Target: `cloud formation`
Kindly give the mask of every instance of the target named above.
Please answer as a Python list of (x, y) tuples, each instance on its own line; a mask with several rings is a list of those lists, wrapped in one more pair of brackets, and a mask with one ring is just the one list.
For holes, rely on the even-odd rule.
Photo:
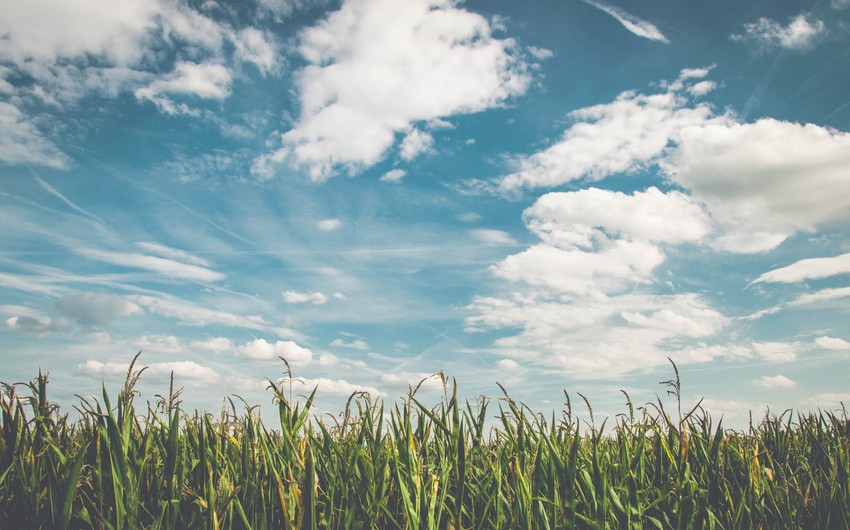
[(687, 349), (688, 341), (717, 334), (729, 321), (699, 296), (689, 293), (667, 295), (653, 294), (647, 289), (655, 282), (654, 270), (666, 260), (665, 247), (701, 240), (709, 230), (709, 219), (702, 207), (682, 192), (662, 192), (655, 188), (631, 194), (591, 188), (577, 191), (545, 194), (522, 214), (528, 229), (542, 241), (492, 266), (493, 274), (507, 281), (512, 291), (508, 296), (477, 297), (468, 308), (473, 315), (466, 319), (468, 331), (520, 329), (519, 333), (496, 340), (498, 355), (565, 372), (576, 378), (616, 377), (637, 369), (663, 365), (670, 355), (683, 362), (712, 359), (712, 351)]
[(753, 283), (769, 282), (792, 283), (797, 283), (811, 279), (819, 279), (826, 278), (831, 276), (850, 273), (850, 253), (828, 258), (811, 258), (798, 261), (791, 265), (767, 272), (759, 276)]
[(143, 312), (140, 306), (122, 296), (110, 293), (100, 293), (86, 292), (59, 299), (56, 304), (58, 311), (64, 316), (74, 320), (83, 325), (90, 326), (100, 326), (108, 324), (119, 318), (141, 313)]
[(740, 42), (754, 42), (759, 52), (764, 52), (779, 48), (802, 51), (812, 48), (817, 39), (827, 28), (821, 20), (810, 20), (805, 14), (800, 14), (789, 22), (786, 26), (766, 17), (759, 18), (756, 22), (744, 24), (744, 34), (733, 34), (729, 39)]
[(580, 109), (569, 114), (574, 122), (557, 142), (543, 150), (515, 160), (516, 170), (497, 180), (499, 189), (509, 193), (523, 188), (554, 187), (578, 180), (597, 181), (614, 174), (632, 174), (656, 165), (670, 181), (688, 191), (694, 200), (705, 205), (715, 223), (713, 245), (722, 250), (741, 253), (765, 252), (776, 247), (796, 232), (812, 232), (818, 227), (850, 219), (850, 181), (846, 177), (846, 169), (850, 164), (850, 133), (811, 124), (801, 124), (766, 118), (750, 123), (741, 123), (731, 114), (717, 115), (707, 103), (694, 103), (686, 94), (696, 80), (708, 75), (708, 69), (685, 70), (664, 92), (648, 95), (625, 91), (613, 102)]
[(670, 42), (657, 27), (651, 23), (636, 17), (624, 10), (596, 0), (581, 0), (584, 2), (608, 14), (614, 18), (629, 31), (639, 37), (668, 44)]
[(255, 160), (254, 173), (266, 179), (273, 173), (275, 164), (285, 161), (306, 169), (313, 181), (322, 181), (342, 171), (355, 173), (380, 161), (394, 142), (398, 133), (408, 132), (407, 141), (402, 147), (401, 156), (409, 160), (428, 147), (430, 135), (412, 128), (414, 124), (456, 114), (472, 113), (503, 104), (510, 97), (522, 94), (531, 81), (513, 40), (495, 38), (489, 23), (484, 17), (459, 8), (451, 0), (348, 0), (340, 9), (301, 33), (299, 51), (309, 65), (296, 73), (302, 113), (294, 127), (281, 136), (282, 148)]

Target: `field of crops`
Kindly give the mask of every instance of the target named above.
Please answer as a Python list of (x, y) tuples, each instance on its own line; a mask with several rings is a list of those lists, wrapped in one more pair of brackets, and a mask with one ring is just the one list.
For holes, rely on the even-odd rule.
[[(313, 396), (295, 404), (286, 381), (268, 382), (278, 404), (280, 424), (266, 427), (250, 409), (214, 415), (183, 412), (175, 389), (139, 411), (133, 389), (140, 373), (131, 368), (123, 388), (112, 400), (105, 389), (101, 400), (81, 400), (79, 420), (69, 421), (47, 398), (47, 377), (42, 375), (27, 385), (3, 385), (0, 451), (0, 529), (101, 529), (180, 528), (206, 529), (327, 528), (423, 529), (700, 528), (850, 528), (850, 425), (846, 412), (768, 416), (744, 432), (727, 431), (698, 406), (681, 405), (678, 372), (666, 385), (670, 399), (636, 407), (627, 399), (627, 412), (613, 418), (583, 422), (573, 416), (573, 406), (591, 407), (586, 401), (567, 400), (561, 417), (542, 417), (505, 394), (495, 401), (459, 402), (455, 385), (448, 385), (440, 403), (421, 403), (412, 388), (408, 398), (396, 404), (373, 403), (366, 395), (353, 395), (338, 422), (318, 421), (309, 413)], [(484, 427), (495, 416), (496, 428)]]

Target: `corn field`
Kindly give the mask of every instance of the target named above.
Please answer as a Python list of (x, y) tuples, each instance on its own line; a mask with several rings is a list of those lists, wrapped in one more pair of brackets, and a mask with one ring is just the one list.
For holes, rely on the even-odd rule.
[(667, 409), (661, 399), (636, 408), (625, 394), (627, 411), (596, 426), (588, 401), (582, 397), (591, 419), (588, 423), (574, 417), (568, 393), (561, 417), (539, 415), (506, 394), (496, 401), (460, 402), (456, 385), (448, 385), (438, 404), (421, 403), (414, 390), (390, 408), (364, 394), (353, 394), (339, 420), (321, 422), (310, 413), (315, 393), (294, 403), (285, 381), (268, 381), (279, 412), (279, 425), (268, 429), (249, 406), (240, 414), (234, 406), (218, 415), (183, 412), (178, 390), (171, 389), (143, 410), (136, 409), (134, 386), (143, 371), (130, 366), (124, 386), (112, 401), (105, 387), (101, 399), (80, 399), (78, 419), (71, 421), (48, 399), (46, 374), (24, 384), (3, 384), (0, 450), (0, 529), (430, 529), (665, 529), (850, 528), (850, 425), (846, 412), (769, 415), (746, 431), (727, 431), (699, 406), (682, 410), (678, 370), (666, 385), (673, 402)]

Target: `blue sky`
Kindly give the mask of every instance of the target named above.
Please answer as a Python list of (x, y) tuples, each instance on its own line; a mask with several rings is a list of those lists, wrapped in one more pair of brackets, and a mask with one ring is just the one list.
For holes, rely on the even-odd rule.
[[(66, 407), (99, 391), (102, 380), (116, 390), (134, 353), (142, 349), (144, 398), (165, 391), (172, 371), (189, 407), (216, 411), (232, 393), (272, 411), (264, 378), (279, 379), (284, 355), (300, 379), (295, 392), (319, 386), (317, 412), (339, 412), (349, 394), (360, 389), (391, 401), (439, 370), (458, 380), (465, 395), (499, 396), (497, 381), (535, 410), (560, 409), (563, 389), (588, 395), (597, 415), (624, 412), (622, 388), (638, 403), (653, 399), (671, 373), (668, 357), (677, 362), (684, 379), (684, 397), (740, 426), (750, 410), (831, 409), (850, 399), (847, 376), (850, 365), (850, 4), (846, 0), (719, 2), (643, 1), (256, 0), (249, 2), (126, 0), (36, 0), (0, 4), (0, 333), (3, 382), (23, 381), (49, 370), (53, 397)], [(431, 377), (420, 390), (437, 396), (443, 387)]]

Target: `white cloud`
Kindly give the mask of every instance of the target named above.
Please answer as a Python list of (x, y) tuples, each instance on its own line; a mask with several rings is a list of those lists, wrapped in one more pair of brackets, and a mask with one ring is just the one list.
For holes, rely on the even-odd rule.
[(723, 250), (742, 253), (763, 252), (774, 248), (795, 233), (815, 230), (818, 226), (850, 220), (850, 181), (846, 177), (846, 169), (850, 164), (850, 134), (810, 124), (799, 124), (763, 118), (751, 124), (737, 122), (731, 115), (715, 116), (709, 105), (691, 103), (685, 95), (688, 83), (705, 72), (686, 71), (665, 92), (649, 95), (625, 92), (613, 102), (577, 110), (570, 114), (575, 121), (558, 142), (539, 152), (516, 160), (516, 170), (500, 179), (498, 185), (501, 190), (509, 192), (525, 187), (558, 186), (578, 179), (599, 180), (613, 174), (632, 173), (656, 163), (672, 182), (686, 189), (695, 202), (704, 204), (714, 221), (713, 246)]
[(509, 282), (514, 290), (509, 296), (476, 298), (468, 308), (474, 314), (466, 320), (468, 331), (491, 329), (520, 329), (519, 333), (496, 340), (497, 353), (520, 362), (563, 371), (577, 378), (616, 377), (637, 369), (645, 369), (665, 364), (668, 355), (680, 362), (700, 362), (728, 354), (727, 349), (694, 348), (693, 340), (716, 334), (730, 321), (695, 294), (656, 295), (650, 292), (655, 269), (666, 260), (663, 247), (702, 240), (710, 229), (710, 219), (699, 203), (679, 191), (663, 192), (655, 188), (629, 194), (591, 188), (577, 191), (545, 194), (522, 214), (528, 229), (543, 241), (492, 266), (493, 274)]
[(659, 245), (696, 241), (708, 231), (708, 216), (690, 198), (679, 192), (663, 193), (654, 188), (628, 195), (622, 193), (592, 188), (575, 192), (551, 193), (543, 196), (524, 212), (523, 217), (530, 231), (542, 239), (543, 243), (534, 245), (522, 252), (508, 257), (491, 268), (496, 275), (512, 282), (521, 282), (566, 293), (585, 294), (597, 292), (612, 293), (632, 284), (650, 282), (654, 269), (666, 259)]
[(664, 193), (653, 186), (644, 191), (637, 191), (630, 195), (620, 192), (591, 188), (584, 189), (574, 192), (557, 192), (545, 194), (523, 213), (523, 217), (530, 231), (547, 243), (567, 249), (575, 247), (592, 247), (594, 239), (604, 243), (616, 237), (628, 240), (671, 244), (698, 241), (708, 233), (710, 226), (710, 218), (698, 203), (683, 193), (675, 191)]
[(328, 232), (338, 230), (342, 225), (342, 221), (338, 219), (334, 218), (330, 218), (319, 221), (316, 226), (321, 231)]
[(251, 315), (245, 316), (236, 314), (218, 309), (211, 309), (165, 294), (160, 294), (159, 296), (139, 295), (127, 295), (128, 299), (142, 307), (149, 312), (176, 319), (179, 324), (184, 325), (203, 327), (210, 326), (224, 326), (273, 333), (279, 336), (299, 339), (302, 335), (293, 330), (271, 324), (261, 316)]
[[(185, 380), (194, 385), (205, 385), (214, 384), (220, 381), (220, 375), (214, 370), (191, 361), (177, 361), (173, 362), (164, 362), (147, 364), (145, 374), (153, 376), (167, 376), (173, 373), (176, 381)], [(104, 362), (96, 360), (87, 360), (86, 362), (78, 366), (78, 370), (89, 376), (108, 377), (125, 376), (129, 367), (128, 363), (110, 361)]]
[(752, 23), (744, 24), (745, 34), (735, 34), (730, 37), (733, 41), (753, 41), (758, 47), (760, 51), (766, 51), (776, 48), (781, 48), (797, 50), (805, 50), (810, 48), (814, 45), (815, 41), (826, 29), (825, 24), (819, 20), (810, 21), (805, 15), (800, 14), (789, 22), (788, 26), (782, 26), (779, 22), (763, 17)]
[(683, 128), (703, 124), (712, 116), (711, 108), (706, 104), (699, 104), (691, 108), (687, 107), (687, 99), (672, 90), (665, 93), (646, 95), (629, 92), (621, 93), (614, 102), (592, 106), (571, 112), (569, 116), (574, 122), (556, 143), (544, 150), (516, 161), (517, 169), (512, 173), (500, 179), (499, 186), (502, 190), (511, 191), (526, 187), (553, 187), (579, 179), (599, 180), (611, 174), (633, 172), (656, 161), (664, 152), (673, 137)]
[(712, 359), (712, 355), (727, 355), (727, 350), (693, 349), (685, 345), (691, 340), (716, 335), (729, 321), (695, 294), (665, 295), (640, 294), (564, 296), (526, 290), (522, 292), (515, 292), (509, 297), (477, 297), (468, 308), (474, 315), (465, 320), (472, 329), (521, 329), (517, 333), (498, 339), (494, 345), (498, 353), (527, 365), (556, 370), (575, 379), (615, 378), (636, 370), (643, 370), (665, 365), (669, 356), (679, 363), (702, 362)]
[(298, 346), (295, 342), (289, 341), (278, 341), (273, 344), (268, 342), (264, 339), (258, 339), (236, 347), (236, 355), (255, 360), (274, 361), (281, 357), (285, 358), (290, 364), (297, 366), (311, 364), (313, 360), (313, 354), (309, 349)]
[(60, 331), (65, 331), (68, 327), (68, 323), (62, 319), (52, 319), (49, 317), (41, 315), (35, 316), (22, 315), (10, 317), (6, 321), (7, 330), (37, 335), (44, 335)]
[(823, 349), (832, 350), (850, 350), (850, 342), (842, 339), (832, 337), (824, 336), (818, 338), (814, 341), (815, 345)]
[(380, 181), (392, 183), (397, 183), (401, 182), (406, 175), (406, 171), (397, 168), (389, 171), (379, 178)]
[(754, 123), (706, 123), (698, 127), (688, 127), (680, 131), (677, 146), (669, 158), (667, 169), (671, 178), (691, 191), (694, 197), (705, 203), (718, 222), (726, 227), (726, 236), (717, 241), (718, 247), (735, 252), (754, 252), (770, 250), (797, 231), (812, 231), (819, 225), (850, 219), (850, 181), (846, 177), (846, 169), (850, 163), (850, 134), (810, 124), (805, 125), (762, 118)]
[(806, 403), (820, 407), (831, 406), (840, 407), (842, 403), (846, 405), (850, 403), (850, 393), (819, 393), (806, 400)]
[(301, 292), (288, 290), (288, 291), (283, 292), (283, 298), (285, 302), (293, 304), (304, 303), (308, 303), (316, 305), (320, 305), (325, 304), (328, 300), (327, 296), (320, 292)]
[(228, 68), (220, 64), (208, 63), (198, 64), (186, 62), (179, 62), (172, 73), (157, 79), (145, 87), (139, 88), (133, 93), (139, 100), (148, 100), (156, 104), (159, 109), (168, 114), (194, 114), (198, 112), (185, 104), (176, 103), (171, 96), (191, 96), (203, 99), (222, 100), (230, 96), (232, 78)]
[(179, 261), (196, 265), (203, 267), (209, 267), (212, 265), (207, 261), (188, 252), (157, 243), (149, 242), (140, 242), (135, 245), (144, 250), (164, 258)]
[(704, 81), (693, 84), (687, 90), (692, 96), (699, 97), (703, 96), (713, 91), (717, 86), (716, 82), (710, 81)]
[(494, 38), (485, 17), (460, 9), (450, 0), (348, 0), (340, 9), (301, 33), (299, 52), (310, 64), (296, 73), (301, 103), (301, 116), (294, 128), (282, 135), (283, 148), (263, 156), (255, 162), (255, 173), (268, 175), (275, 163), (288, 159), (297, 166), (306, 167), (312, 180), (323, 181), (343, 169), (354, 173), (381, 160), (394, 142), (396, 133), (406, 131), (414, 124), (456, 114), (470, 113), (500, 105), (510, 97), (521, 94), (529, 87), (530, 79), (513, 40)]
[(0, 42), (0, 54), (18, 63), (22, 63), (29, 60), (53, 62), (60, 58), (78, 57), (87, 55), (102, 56), (114, 64), (133, 64), (141, 59), (146, 49), (140, 44), (144, 37), (156, 24), (155, 17), (162, 11), (159, 2), (130, 0), (83, 0), (69, 3), (61, 0), (34, 0), (27, 2), (4, 2), (0, 8), (0, 32), (4, 37)]
[(328, 378), (318, 378), (316, 379), (297, 379), (301, 382), (308, 388), (312, 389), (318, 387), (318, 393), (325, 393), (343, 396), (349, 396), (356, 392), (364, 392), (369, 394), (374, 398), (383, 397), (385, 394), (374, 387), (352, 383), (342, 379), (333, 380)]
[(399, 154), (402, 159), (406, 161), (411, 161), (421, 155), (431, 151), (434, 143), (434, 137), (429, 133), (416, 128), (412, 128), (405, 136), (399, 147)]
[(225, 275), (201, 266), (179, 262), (175, 260), (135, 253), (116, 252), (85, 248), (75, 250), (78, 254), (91, 259), (119, 266), (147, 270), (159, 273), (169, 278), (189, 280), (203, 282), (214, 282), (223, 279)]
[(339, 347), (359, 350), (366, 351), (370, 349), (370, 346), (364, 341), (360, 339), (356, 339), (350, 342), (346, 342), (342, 339), (336, 339), (329, 344), (335, 347)]
[(550, 50), (545, 48), (533, 46), (529, 46), (528, 51), (531, 55), (533, 57), (538, 60), (545, 60), (554, 57), (555, 53)]
[(520, 365), (516, 361), (509, 359), (501, 359), (496, 363), (498, 368), (502, 370), (511, 371), (518, 369)]
[(242, 30), (235, 34), (234, 41), (236, 49), (236, 57), (243, 61), (253, 63), (263, 75), (274, 74), (281, 70), (279, 51), (272, 37), (253, 27), (249, 27)]
[(767, 361), (777, 362), (792, 361), (796, 359), (797, 355), (796, 351), (800, 348), (800, 345), (795, 343), (773, 342), (753, 342), (753, 348), (758, 355), (763, 359)]
[(18, 108), (9, 103), (0, 101), (0, 161), (12, 164), (29, 164), (60, 168), (66, 168), (71, 160), (49, 140), (43, 136), (31, 119), (27, 118)]
[(798, 385), (796, 382), (782, 375), (778, 375), (774, 376), (763, 376), (753, 382), (760, 387), (766, 389), (776, 389), (783, 388), (787, 389), (794, 388)]
[(223, 337), (216, 337), (203, 340), (196, 340), (191, 342), (189, 346), (189, 350), (198, 350), (216, 353), (221, 353), (234, 351), (235, 347), (233, 343), (230, 339)]
[(145, 335), (134, 341), (134, 347), (145, 352), (150, 351), (160, 353), (166, 353), (171, 354), (180, 353), (186, 350), (178, 338), (172, 335)]
[(109, 293), (89, 293), (76, 294), (69, 297), (65, 297), (57, 301), (57, 309), (63, 315), (85, 325), (105, 325), (118, 318), (144, 312), (139, 306), (125, 297)]
[(145, 373), (151, 375), (167, 376), (173, 373), (176, 381), (186, 380), (191, 384), (205, 386), (215, 384), (221, 380), (220, 375), (214, 370), (191, 361), (175, 361), (171, 362), (151, 363)]
[(811, 293), (801, 295), (790, 304), (793, 306), (799, 306), (813, 304), (820, 302), (835, 300), (843, 298), (850, 297), (850, 287), (844, 287), (840, 288), (834, 288), (824, 289)]
[(503, 245), (515, 245), (516, 242), (509, 233), (500, 230), (490, 229), (475, 229), (468, 232), (475, 239), (490, 245), (494, 245), (498, 246)]
[(665, 43), (669, 43), (668, 40), (658, 28), (651, 23), (634, 16), (624, 10), (618, 8), (595, 0), (581, 0), (586, 3), (608, 14), (614, 18), (629, 31), (637, 36), (651, 40)]
[(409, 388), (416, 389), (417, 387), (422, 390), (435, 391), (441, 391), (444, 389), (443, 382), (438, 374), (430, 374), (422, 372), (412, 373), (414, 372), (397, 372), (391, 373), (385, 373), (380, 376), (380, 382), (391, 387), (407, 389)]
[(813, 258), (797, 261), (791, 265), (767, 272), (759, 276), (753, 283), (769, 282), (792, 283), (802, 282), (811, 279), (820, 279), (836, 275), (850, 273), (850, 253), (828, 258)]

